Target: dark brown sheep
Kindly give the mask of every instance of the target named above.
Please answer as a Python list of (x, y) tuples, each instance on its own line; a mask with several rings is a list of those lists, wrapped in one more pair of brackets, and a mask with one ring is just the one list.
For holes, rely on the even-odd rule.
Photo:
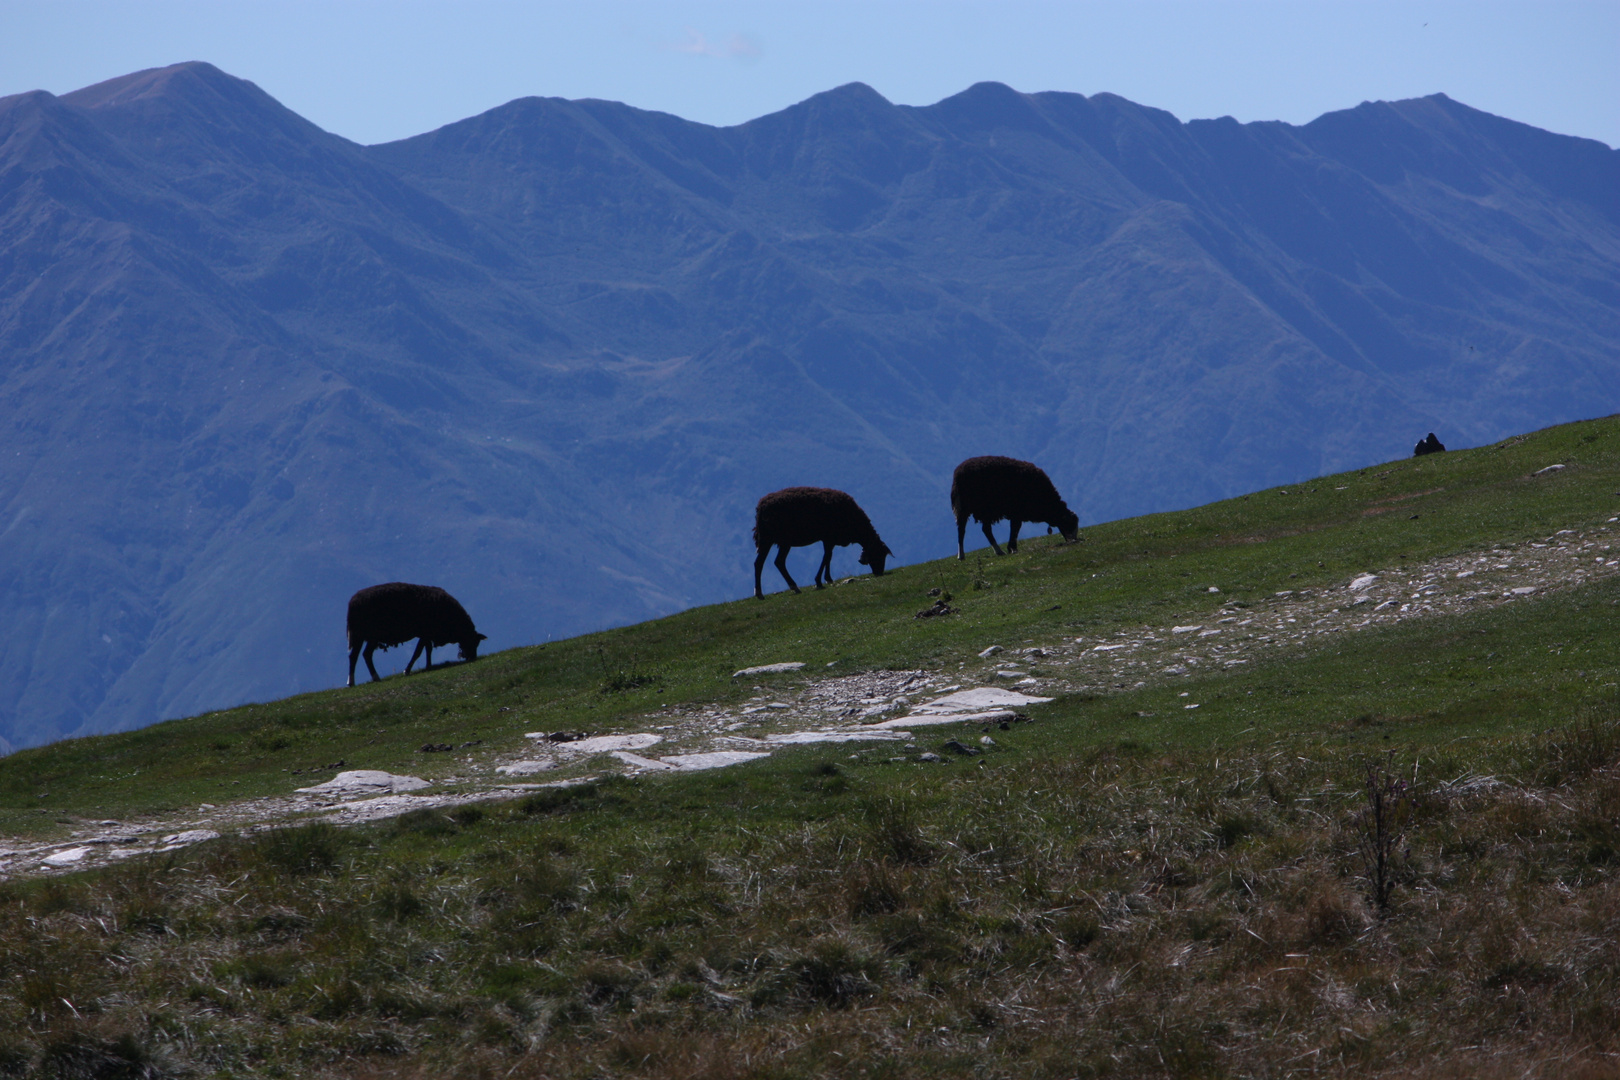
[(363, 588), (350, 598), (347, 615), (347, 634), (349, 646), (349, 669), (348, 686), (353, 687), (356, 661), (362, 654), (373, 681), (380, 680), (372, 658), (377, 647), (386, 650), (416, 637), (417, 646), (406, 669), (406, 675), (426, 650), (426, 669), (432, 666), (432, 649), (452, 643), (458, 643), (462, 660), (476, 660), (478, 644), (487, 638), (476, 631), (474, 624), (460, 603), (442, 588), (398, 582)]
[(1445, 451), (1445, 445), (1438, 440), (1434, 432), (1430, 432), (1425, 439), (1419, 441), (1414, 448), (1414, 456), (1421, 456)]
[(870, 566), (874, 574), (881, 576), (891, 551), (881, 540), (866, 514), (849, 494), (833, 489), (806, 487), (792, 487), (766, 495), (757, 503), (754, 533), (757, 555), (755, 565), (755, 596), (762, 599), (761, 576), (763, 566), (772, 546), (780, 546), (775, 565), (794, 593), (801, 591), (788, 573), (786, 562), (787, 554), (792, 547), (821, 543), (825, 554), (816, 573), (815, 584), (818, 589), (831, 580), (830, 565), (834, 547), (859, 543), (862, 549), (860, 564)]
[(998, 555), (1004, 554), (992, 534), (991, 526), (1002, 520), (1011, 520), (1008, 551), (1016, 552), (1019, 532), (1023, 521), (1040, 521), (1057, 528), (1069, 542), (1075, 541), (1078, 533), (1078, 516), (1068, 508), (1043, 470), (1031, 463), (1002, 456), (981, 456), (965, 460), (955, 470), (951, 492), (951, 502), (957, 525), (959, 559), (965, 558), (964, 539), (967, 521), (971, 516), (980, 522), (985, 536)]

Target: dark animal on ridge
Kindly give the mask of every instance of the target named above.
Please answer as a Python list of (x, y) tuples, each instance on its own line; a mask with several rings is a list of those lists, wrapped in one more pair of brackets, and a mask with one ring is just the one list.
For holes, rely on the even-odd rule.
[(476, 660), (478, 646), (487, 636), (477, 632), (461, 603), (440, 587), (394, 582), (361, 589), (350, 598), (347, 615), (347, 635), (349, 646), (349, 667), (348, 686), (353, 687), (356, 662), (362, 652), (373, 682), (380, 679), (373, 663), (373, 651), (378, 648), (386, 650), (416, 637), (416, 649), (406, 668), (406, 675), (426, 650), (426, 670), (432, 667), (432, 649), (452, 643), (459, 645), (461, 660)]
[(1438, 439), (1434, 433), (1430, 432), (1425, 439), (1419, 441), (1414, 447), (1414, 456), (1418, 456), (1445, 451), (1445, 447)]
[(967, 521), (971, 516), (980, 522), (985, 536), (998, 556), (1004, 553), (992, 534), (991, 525), (1003, 520), (1011, 520), (1008, 551), (1016, 553), (1020, 526), (1027, 521), (1038, 521), (1057, 528), (1067, 541), (1073, 542), (1078, 536), (1078, 516), (1068, 508), (1044, 471), (1032, 463), (1002, 456), (981, 456), (964, 460), (955, 470), (951, 492), (951, 503), (957, 526), (959, 559), (965, 559), (964, 540)]
[(794, 593), (801, 592), (786, 567), (787, 554), (792, 547), (821, 543), (825, 552), (814, 581), (818, 590), (831, 581), (830, 565), (834, 547), (860, 543), (862, 550), (860, 564), (870, 566), (874, 575), (881, 576), (892, 552), (881, 540), (866, 514), (847, 493), (833, 489), (809, 487), (790, 487), (764, 496), (757, 504), (754, 533), (757, 555), (754, 568), (756, 598), (763, 599), (761, 572), (771, 547), (780, 546), (775, 565)]

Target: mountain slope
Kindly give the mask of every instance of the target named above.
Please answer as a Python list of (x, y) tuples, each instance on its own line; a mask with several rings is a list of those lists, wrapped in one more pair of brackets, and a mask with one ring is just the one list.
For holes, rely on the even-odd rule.
[(643, 618), (746, 591), (751, 506), (760, 493), (792, 483), (826, 483), (855, 493), (903, 562), (947, 548), (949, 470), (965, 455), (996, 451), (1039, 460), (1087, 522), (1202, 501), (1397, 455), (1430, 428), (1455, 447), (1614, 407), (1620, 327), (1620, 154), (1433, 98), (1366, 105), (1303, 126), (1180, 121), (1110, 95), (1026, 94), (984, 83), (928, 108), (897, 107), (856, 83), (732, 129), (716, 129), (608, 102), (523, 99), (409, 141), (364, 148), (318, 130), (254, 87), (203, 63), (130, 75), (59, 98), (41, 92), (0, 100), (0, 420), (13, 452), (0, 457), (0, 589), (13, 616), (0, 631), (0, 738), (22, 745), (330, 685), (343, 677), (342, 606), (354, 588), (390, 578), (438, 583), (462, 598), (496, 648)]

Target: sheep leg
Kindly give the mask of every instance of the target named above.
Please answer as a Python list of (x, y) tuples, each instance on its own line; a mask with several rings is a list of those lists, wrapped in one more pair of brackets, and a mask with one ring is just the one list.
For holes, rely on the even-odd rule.
[(824, 556), (817, 571), (815, 582), (816, 588), (823, 589), (823, 578), (828, 585), (831, 581), (830, 565), (833, 556), (834, 546), (833, 541), (824, 541)]
[(434, 647), (434, 642), (429, 639), (423, 639), (426, 644), (424, 671), (431, 669), (432, 665), (432, 652)]
[(763, 599), (763, 595), (761, 583), (761, 573), (769, 553), (771, 545), (767, 544), (759, 547), (754, 567), (755, 585), (755, 599)]
[(991, 523), (985, 522), (981, 522), (983, 532), (987, 540), (995, 551), (998, 556), (1005, 554), (997, 543), (992, 533)]
[(785, 542), (778, 546), (778, 555), (774, 562), (776, 567), (791, 589), (795, 594), (799, 594), (800, 590), (788, 572), (786, 561), (790, 548)]
[(968, 519), (967, 515), (962, 515), (957, 517), (958, 549), (958, 560), (965, 560), (964, 542), (966, 525)]
[(411, 659), (408, 663), (404, 673), (409, 675), (415, 662), (423, 653), (425, 638), (419, 638)]
[(1019, 520), (1015, 519), (1011, 521), (1009, 540), (1007, 547), (1009, 552), (1016, 553), (1018, 549), (1018, 536), (1023, 522)]
[(373, 654), (377, 646), (374, 642), (365, 642), (365, 647), (362, 655), (369, 671), (373, 682), (380, 681), (380, 677), (377, 672), (373, 662)]

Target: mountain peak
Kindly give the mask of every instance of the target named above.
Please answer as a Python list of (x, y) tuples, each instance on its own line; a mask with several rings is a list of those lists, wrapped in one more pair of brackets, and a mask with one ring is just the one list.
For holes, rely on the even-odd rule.
[(62, 96), (62, 100), (81, 108), (92, 109), (126, 104), (148, 98), (172, 96), (187, 96), (202, 92), (227, 92), (249, 87), (258, 90), (254, 84), (230, 75), (205, 61), (190, 61), (164, 67), (147, 69), (91, 85)]

